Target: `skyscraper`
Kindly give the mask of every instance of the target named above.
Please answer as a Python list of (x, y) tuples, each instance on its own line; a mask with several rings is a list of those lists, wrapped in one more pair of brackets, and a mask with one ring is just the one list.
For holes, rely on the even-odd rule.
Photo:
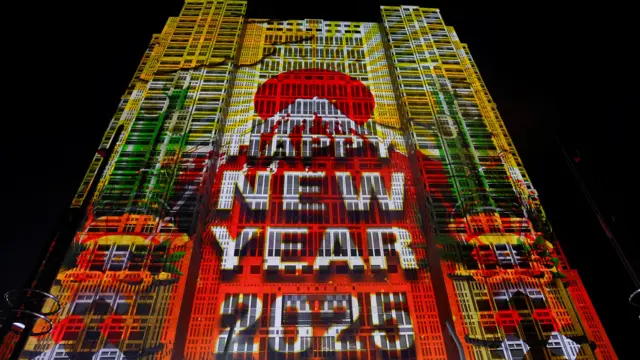
[(382, 23), (246, 19), (244, 1), (187, 0), (179, 17), (169, 19), (162, 33), (154, 36), (108, 129), (71, 207), (80, 214), (59, 272), (46, 289), (54, 298), (47, 300), (33, 332), (20, 356), (24, 359), (87, 359), (340, 358), (433, 358), (504, 359), (565, 357), (569, 359), (617, 358), (576, 273), (568, 267), (535, 192), (469, 52), (435, 9), (382, 6)]

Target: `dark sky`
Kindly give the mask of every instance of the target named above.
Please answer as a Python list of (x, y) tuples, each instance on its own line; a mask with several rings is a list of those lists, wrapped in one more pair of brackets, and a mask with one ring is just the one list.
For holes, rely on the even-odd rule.
[[(636, 165), (632, 122), (639, 120), (636, 101), (638, 81), (636, 23), (632, 10), (610, 1), (606, 7), (564, 6), (560, 2), (498, 5), (493, 2), (409, 1), (380, 3), (439, 7), (447, 24), (455, 27), (462, 40), (468, 44), (545, 207), (571, 266), (578, 269), (615, 347), (622, 359), (637, 353), (640, 336), (640, 308), (632, 309), (626, 304), (633, 287), (562, 158), (554, 139), (557, 134), (572, 154), (579, 152), (581, 159), (576, 166), (636, 271), (640, 268), (637, 234), (632, 231), (639, 186), (635, 181)], [(177, 15), (183, 2), (165, 0), (105, 1), (95, 5), (78, 5), (74, 2), (14, 3), (17, 8), (4, 9), (4, 108), (2, 126), (2, 181), (5, 199), (1, 218), (9, 232), (3, 240), (0, 255), (0, 292), (22, 286), (57, 219), (64, 212), (80, 182), (103, 133), (153, 33), (160, 32), (168, 16)], [(339, 1), (300, 2), (309, 6), (262, 0), (249, 2), (249, 16), (279, 18), (321, 18), (329, 20), (380, 21), (376, 0), (358, 7)]]

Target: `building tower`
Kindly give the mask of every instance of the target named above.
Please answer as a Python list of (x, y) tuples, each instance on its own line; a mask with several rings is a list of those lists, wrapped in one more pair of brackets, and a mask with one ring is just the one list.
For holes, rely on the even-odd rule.
[[(617, 359), (577, 273), (569, 268), (520, 159), (466, 45), (444, 23), (437, 9), (382, 6), (382, 23), (305, 20), (247, 19), (244, 0), (187, 0), (179, 17), (170, 18), (161, 34), (154, 35), (71, 206), (81, 214), (58, 272), (45, 289), (56, 298), (44, 301), (43, 314), (60, 305), (60, 311), (34, 324), (34, 331), (46, 334), (28, 339), (19, 359), (270, 359), (274, 358), (405, 359)], [(12, 352), (14, 335), (5, 338), (0, 355)]]

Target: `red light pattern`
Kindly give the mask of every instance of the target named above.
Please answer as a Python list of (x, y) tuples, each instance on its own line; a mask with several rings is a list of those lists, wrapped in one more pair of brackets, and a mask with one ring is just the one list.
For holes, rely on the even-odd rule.
[(263, 120), (267, 119), (278, 113), (294, 102), (299, 99), (312, 99), (316, 97), (326, 99), (344, 114), (359, 125), (362, 125), (368, 121), (375, 106), (375, 102), (370, 90), (360, 81), (340, 72), (320, 69), (305, 69), (288, 71), (266, 81), (256, 92), (254, 102), (256, 111)]
[[(416, 195), (407, 155), (391, 147), (388, 158), (382, 158), (374, 136), (375, 122), (367, 122), (374, 105), (374, 97), (363, 83), (346, 75), (330, 71), (311, 69), (285, 73), (266, 82), (258, 90), (255, 97), (256, 109), (265, 123), (253, 131), (259, 139), (258, 156), (251, 156), (248, 145), (242, 145), (238, 156), (228, 156), (218, 169), (212, 194), (216, 205), (222, 194), (232, 194), (234, 201), (231, 209), (217, 208), (209, 226), (236, 242), (234, 262), (227, 263), (228, 254), (220, 244), (222, 235), (208, 233), (200, 270), (201, 275), (190, 327), (190, 340), (196, 344), (187, 348), (187, 357), (193, 359), (213, 353), (223, 354), (230, 327), (220, 314), (222, 299), (242, 296), (259, 298), (259, 324), (254, 332), (244, 330), (233, 346), (246, 343), (248, 335), (256, 345), (235, 351), (235, 357), (254, 355), (260, 358), (281, 353), (317, 358), (339, 354), (373, 359), (388, 356), (399, 358), (417, 358), (427, 351), (435, 358), (445, 358), (439, 322), (435, 310), (435, 301), (426, 265), (426, 241), (421, 231), (417, 206), (412, 201)], [(291, 106), (301, 100), (305, 106), (318, 101), (334, 105), (341, 112), (333, 116), (309, 110), (302, 117), (292, 113)], [(340, 325), (340, 315), (343, 311), (360, 313), (360, 320), (344, 323), (345, 336), (329, 336), (327, 328)], [(324, 300), (318, 298), (337, 294), (354, 299), (324, 315), (321, 309)], [(296, 309), (275, 307), (280, 296), (314, 298)], [(256, 197), (252, 197), (265, 179), (269, 181), (266, 210), (258, 210)], [(241, 192), (234, 183), (225, 183), (225, 174), (242, 173), (251, 191)], [(373, 189), (370, 179), (382, 181), (375, 195), (371, 194), (368, 203), (362, 199)], [(378, 315), (400, 306), (407, 317)], [(248, 228), (257, 228), (244, 246), (238, 246)], [(266, 321), (283, 315), (287, 322), (276, 326)], [(341, 137), (347, 138), (344, 155), (336, 145)], [(395, 299), (371, 304), (373, 295)], [(284, 331), (284, 337), (267, 334), (268, 328)], [(391, 189), (402, 178), (401, 195)], [(303, 143), (313, 141), (311, 152), (305, 153)], [(347, 182), (348, 177), (352, 181), (353, 197), (349, 197)], [(393, 199), (402, 198), (400, 207), (394, 210)], [(311, 325), (305, 323), (307, 317), (299, 314), (310, 311)], [(312, 319), (323, 316), (332, 318), (322, 323)], [(303, 174), (294, 186), (292, 174)], [(356, 211), (362, 204), (368, 211)], [(399, 240), (404, 236), (410, 236), (410, 241)], [(300, 197), (291, 201), (292, 192)], [(304, 333), (306, 324), (312, 329)]]

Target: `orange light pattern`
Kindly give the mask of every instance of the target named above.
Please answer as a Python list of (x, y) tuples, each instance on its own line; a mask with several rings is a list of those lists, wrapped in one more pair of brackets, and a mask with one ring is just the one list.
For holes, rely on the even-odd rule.
[[(444, 359), (459, 357), (457, 339), (467, 359), (556, 358), (578, 359), (617, 358), (577, 273), (569, 268), (520, 159), (466, 45), (444, 23), (438, 10), (411, 6), (382, 6), (382, 23), (246, 19), (244, 0), (186, 0), (180, 16), (170, 18), (162, 32), (154, 36), (71, 205), (75, 210), (89, 206), (50, 292), (62, 303), (62, 312), (49, 318), (55, 325), (48, 335), (30, 338), (20, 359), (269, 359), (273, 358)], [(0, 357), (7, 357), (17, 337), (13, 334), (0, 346)], [(45, 322), (36, 324), (36, 332), (46, 329)], [(50, 300), (43, 311), (56, 305)]]

